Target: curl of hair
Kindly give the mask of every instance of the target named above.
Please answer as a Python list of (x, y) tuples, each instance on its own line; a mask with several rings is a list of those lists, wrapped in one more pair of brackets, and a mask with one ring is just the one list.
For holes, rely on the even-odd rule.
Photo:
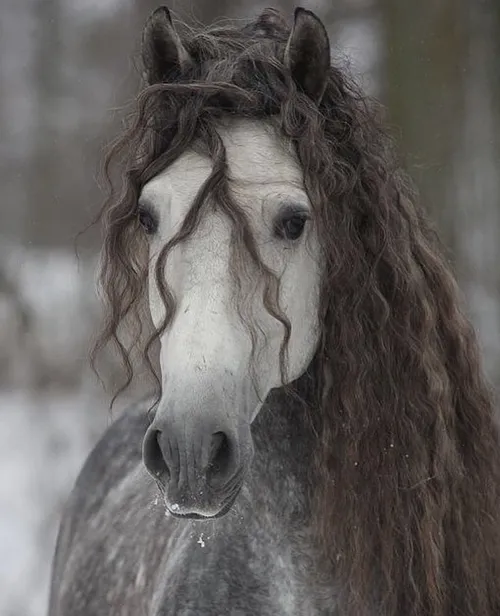
[[(161, 273), (169, 250), (192, 233), (209, 193), (232, 220), (237, 263), (249, 257), (266, 277), (265, 306), (290, 329), (277, 304), (277, 282), (261, 261), (244, 216), (231, 196), (223, 146), (216, 133), (217, 122), (228, 116), (261, 118), (294, 144), (304, 175), (304, 184), (313, 204), (324, 261), (320, 308), (321, 340), (314, 363), (316, 390), (308, 405), (319, 434), (315, 454), (312, 526), (322, 550), (325, 576), (341, 589), (341, 614), (360, 616), (376, 613), (388, 616), (492, 616), (500, 613), (500, 453), (491, 395), (484, 381), (474, 332), (462, 311), (456, 285), (433, 232), (397, 162), (389, 139), (378, 120), (375, 105), (360, 95), (341, 70), (332, 66), (324, 98), (318, 107), (294, 87), (281, 60), (290, 29), (283, 18), (267, 31), (248, 25), (243, 28), (227, 26), (183, 33), (182, 42), (195, 63), (174, 82), (149, 86), (140, 93), (131, 123), (109, 154), (106, 168), (116, 160), (124, 181), (121, 190), (113, 186), (101, 213), (104, 229), (101, 284), (109, 315), (95, 351), (110, 341), (116, 342), (126, 369), (126, 387), (134, 376), (128, 348), (120, 335), (122, 323), (129, 318), (135, 326), (132, 345), (139, 342), (143, 318), (139, 307), (146, 293), (147, 259), (136, 219), (137, 199), (142, 186), (196, 141), (214, 160), (214, 168), (178, 235), (163, 249), (155, 272), (167, 308), (166, 327), (174, 307)], [(144, 346), (146, 361), (153, 341), (160, 335), (157, 330)]]

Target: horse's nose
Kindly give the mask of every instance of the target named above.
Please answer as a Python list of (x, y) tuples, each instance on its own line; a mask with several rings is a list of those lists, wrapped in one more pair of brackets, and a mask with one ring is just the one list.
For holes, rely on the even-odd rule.
[(218, 431), (204, 430), (201, 424), (190, 435), (184, 427), (177, 430), (175, 426), (157, 425), (153, 422), (145, 436), (143, 444), (143, 460), (148, 471), (165, 489), (169, 501), (199, 504), (205, 504), (207, 498), (217, 492), (223, 491), (225, 487), (237, 473), (239, 465), (239, 459), (237, 441), (231, 434), (230, 430)]

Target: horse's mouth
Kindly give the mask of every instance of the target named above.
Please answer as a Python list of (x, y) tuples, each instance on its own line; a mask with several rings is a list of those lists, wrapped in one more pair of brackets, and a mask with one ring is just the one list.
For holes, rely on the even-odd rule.
[(188, 520), (212, 520), (220, 518), (224, 516), (229, 512), (237, 498), (242, 488), (243, 482), (241, 482), (231, 493), (225, 500), (217, 513), (213, 514), (205, 515), (193, 512), (191, 513), (182, 513), (173, 510), (167, 504), (167, 511), (173, 518)]

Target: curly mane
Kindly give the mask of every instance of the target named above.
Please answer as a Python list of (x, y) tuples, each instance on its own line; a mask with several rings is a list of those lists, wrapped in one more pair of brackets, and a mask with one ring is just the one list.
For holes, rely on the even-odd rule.
[[(319, 240), (325, 257), (319, 317), (323, 332), (314, 363), (316, 392), (310, 403), (311, 420), (319, 431), (315, 455), (315, 483), (311, 524), (322, 550), (324, 574), (340, 588), (341, 614), (399, 616), (491, 616), (500, 614), (500, 452), (492, 399), (482, 373), (476, 336), (462, 309), (456, 283), (428, 221), (396, 159), (389, 137), (380, 125), (377, 106), (362, 96), (339, 68), (331, 67), (322, 101), (316, 105), (292, 82), (283, 61), (291, 26), (277, 11), (266, 10), (258, 19), (242, 27), (226, 25), (199, 30), (182, 29), (180, 40), (194, 62), (182, 69), (158, 76), (158, 82), (142, 89), (129, 126), (108, 155), (107, 171), (115, 161), (123, 179), (121, 187), (113, 185), (101, 212), (105, 229), (101, 279), (108, 315), (97, 350), (110, 341), (117, 343), (127, 370), (127, 386), (135, 373), (129, 356), (130, 346), (138, 345), (144, 318), (140, 307), (146, 293), (147, 260), (137, 222), (137, 199), (142, 185), (177, 158), (196, 138), (215, 161), (205, 192), (227, 189), (224, 151), (216, 132), (217, 121), (229, 115), (258, 118), (271, 122), (295, 146), (317, 222)], [(135, 325), (128, 344), (123, 339), (122, 323), (130, 317)], [(151, 369), (149, 351), (159, 332), (141, 346)], [(241, 229), (240, 242), (252, 244), (245, 229)], [(235, 215), (232, 225), (246, 224)]]

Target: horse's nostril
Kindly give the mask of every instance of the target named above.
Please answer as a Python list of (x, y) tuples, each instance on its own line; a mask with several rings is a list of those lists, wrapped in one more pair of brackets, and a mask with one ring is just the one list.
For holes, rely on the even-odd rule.
[(164, 484), (165, 484), (170, 475), (169, 471), (162, 449), (161, 437), (162, 433), (157, 430), (153, 430), (146, 435), (143, 448), (143, 459), (147, 469), (153, 476)]
[(212, 435), (210, 454), (209, 457), (208, 474), (213, 477), (226, 476), (230, 467), (231, 449), (228, 437), (222, 432), (217, 432)]

